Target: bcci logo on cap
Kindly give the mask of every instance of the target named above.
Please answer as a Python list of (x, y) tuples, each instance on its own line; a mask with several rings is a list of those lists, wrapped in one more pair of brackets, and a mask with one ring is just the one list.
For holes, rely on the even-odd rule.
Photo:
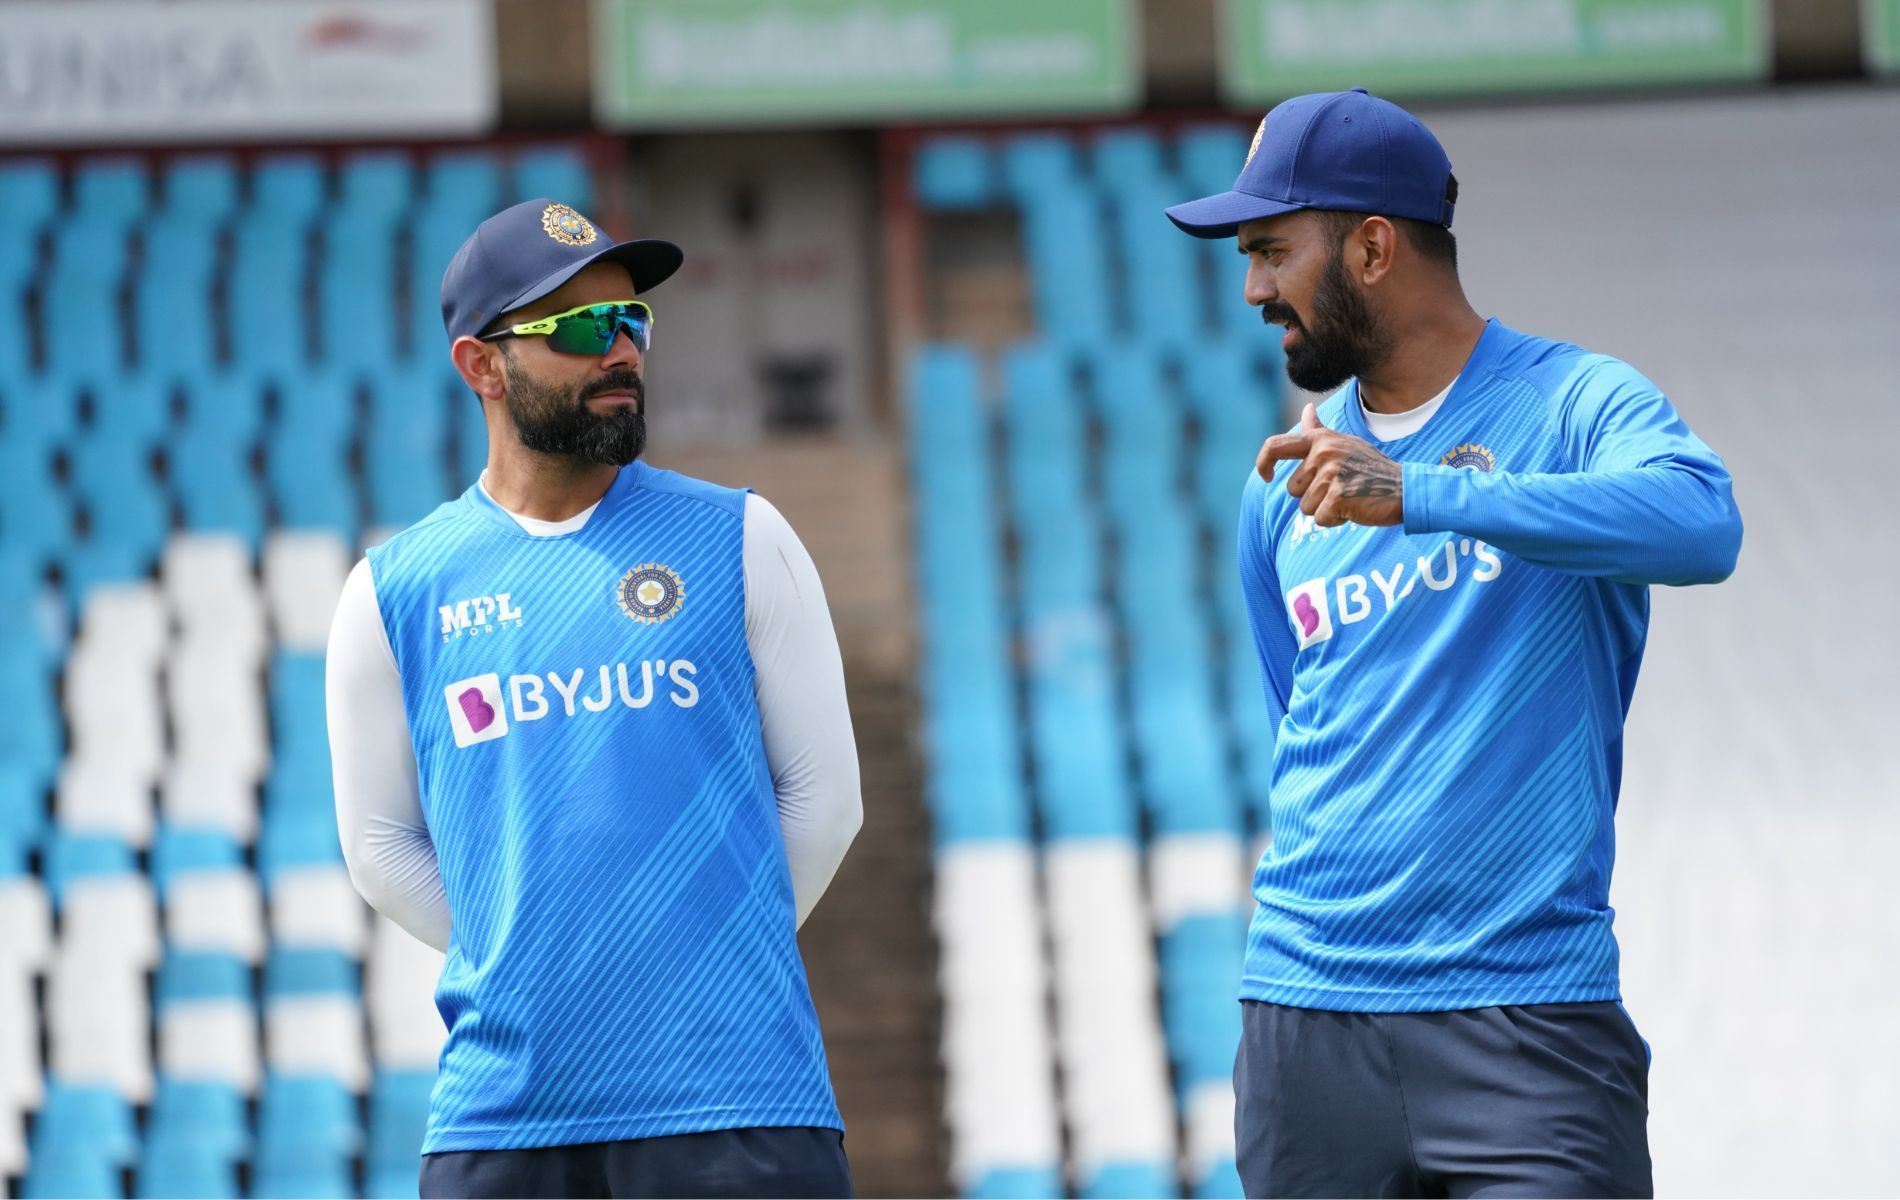
[(589, 221), (567, 205), (555, 203), (547, 206), (543, 211), (541, 219), (543, 228), (551, 238), (568, 246), (582, 246), (594, 242), (598, 236), (595, 228)]
[(683, 604), (684, 589), (679, 575), (667, 566), (656, 563), (646, 563), (630, 570), (622, 577), (617, 588), (618, 603), (625, 615), (644, 624), (658, 624), (676, 616)]

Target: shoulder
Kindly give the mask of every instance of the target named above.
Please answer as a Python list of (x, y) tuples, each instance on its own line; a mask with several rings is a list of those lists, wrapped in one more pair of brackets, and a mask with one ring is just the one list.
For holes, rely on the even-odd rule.
[(1629, 364), (1610, 355), (1594, 352), (1575, 344), (1506, 329), (1506, 340), (1488, 369), (1499, 378), (1521, 381), (1554, 402), (1571, 404), (1634, 388), (1660, 394), (1657, 386)]
[(734, 521), (743, 521), (748, 508), (747, 499), (750, 493), (747, 489), (730, 488), (665, 469), (643, 465), (636, 487), (647, 494), (701, 505), (724, 514)]
[(427, 516), (378, 543), (367, 548), (364, 569), (370, 572), (381, 572), (389, 565), (411, 562), (436, 552), (442, 545), (465, 534), (471, 521), (476, 519), (466, 494), (442, 504)]

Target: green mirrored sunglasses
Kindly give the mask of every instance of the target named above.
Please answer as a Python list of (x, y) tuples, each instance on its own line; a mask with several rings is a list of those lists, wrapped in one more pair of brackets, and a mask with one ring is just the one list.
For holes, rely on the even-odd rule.
[(520, 336), (546, 336), (548, 347), (559, 352), (600, 357), (607, 353), (622, 330), (630, 336), (635, 346), (644, 354), (650, 348), (653, 319), (652, 309), (644, 302), (628, 300), (585, 305), (531, 321), (520, 323), (493, 333), (481, 335), (480, 340), (491, 341)]

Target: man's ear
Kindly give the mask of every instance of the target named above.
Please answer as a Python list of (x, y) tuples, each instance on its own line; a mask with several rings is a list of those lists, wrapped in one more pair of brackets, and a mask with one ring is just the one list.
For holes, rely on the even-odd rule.
[(1366, 218), (1348, 238), (1349, 247), (1358, 253), (1348, 255), (1348, 263), (1353, 264), (1356, 259), (1361, 284), (1371, 285), (1382, 281), (1391, 271), (1400, 234), (1392, 222), (1383, 216), (1372, 215)]
[(451, 348), (451, 358), (462, 379), (484, 402), (502, 399), (505, 390), (502, 359), (504, 355), (497, 345), (466, 335), (456, 339)]

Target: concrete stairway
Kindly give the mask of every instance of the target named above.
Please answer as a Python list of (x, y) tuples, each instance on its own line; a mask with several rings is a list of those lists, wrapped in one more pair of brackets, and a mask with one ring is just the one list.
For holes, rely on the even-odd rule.
[(743, 451), (655, 454), (655, 464), (729, 485), (752, 487), (783, 511), (817, 562), (843, 652), (863, 779), (865, 825), (828, 894), (800, 934), (847, 1130), (847, 1147), (860, 1197), (948, 1195), (935, 941), (929, 918), (930, 875), (929, 834), (918, 747), (906, 489), (896, 454), (880, 446), (827, 440), (793, 440)]

